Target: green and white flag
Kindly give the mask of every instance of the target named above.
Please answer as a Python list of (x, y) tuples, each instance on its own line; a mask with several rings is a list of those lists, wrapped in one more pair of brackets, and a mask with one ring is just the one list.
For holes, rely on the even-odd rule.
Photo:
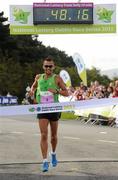
[(82, 57), (77, 53), (76, 52), (73, 56), (73, 60), (77, 68), (78, 73), (85, 86), (87, 86), (87, 77), (85, 65)]
[(70, 87), (71, 85), (71, 79), (69, 73), (65, 70), (61, 70), (59, 76), (60, 74), (60, 76), (63, 80), (67, 87)]

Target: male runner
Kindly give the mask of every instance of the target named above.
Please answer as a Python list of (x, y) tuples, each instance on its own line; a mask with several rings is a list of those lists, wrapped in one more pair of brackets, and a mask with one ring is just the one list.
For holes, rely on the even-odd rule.
[[(52, 58), (48, 57), (49, 58), (44, 59), (43, 66), (44, 74), (40, 74), (36, 75), (34, 83), (33, 83), (31, 88), (30, 95), (33, 95), (35, 92), (36, 90), (36, 99), (37, 103), (49, 103), (58, 102), (58, 98), (59, 94), (64, 96), (68, 96), (68, 92), (64, 83), (62, 79), (59, 75), (54, 74), (53, 71), (55, 68), (54, 62)], [(44, 172), (48, 171), (49, 164), (48, 163), (47, 157), (48, 149), (48, 125), (50, 125), (51, 135), (51, 144), (52, 150), (50, 154), (50, 162), (53, 167), (55, 167), (57, 164), (56, 153), (57, 139), (58, 121), (60, 117), (60, 113), (58, 112), (54, 113), (52, 113), (38, 114), (37, 116), (39, 120), (39, 126), (41, 134), (41, 138), (40, 145), (43, 158), (43, 162), (42, 171)]]

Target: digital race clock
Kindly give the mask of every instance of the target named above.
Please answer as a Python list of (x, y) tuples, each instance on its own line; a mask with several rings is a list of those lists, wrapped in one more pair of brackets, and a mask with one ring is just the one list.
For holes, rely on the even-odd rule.
[(35, 25), (42, 24), (93, 24), (93, 3), (34, 3), (33, 6), (33, 22)]

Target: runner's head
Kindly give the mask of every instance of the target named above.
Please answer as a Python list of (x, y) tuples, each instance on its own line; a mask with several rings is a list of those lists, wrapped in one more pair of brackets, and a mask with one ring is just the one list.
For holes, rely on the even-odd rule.
[(45, 73), (47, 74), (51, 74), (53, 71), (55, 67), (54, 62), (52, 58), (53, 57), (48, 57), (44, 59), (43, 64), (43, 68)]

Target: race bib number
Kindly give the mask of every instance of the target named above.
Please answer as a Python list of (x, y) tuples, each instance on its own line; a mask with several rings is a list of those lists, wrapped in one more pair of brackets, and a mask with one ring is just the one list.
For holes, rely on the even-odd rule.
[(49, 103), (53, 103), (54, 102), (54, 98), (53, 93), (52, 93), (48, 91), (44, 92), (41, 92), (40, 95), (41, 99), (40, 97), (40, 101), (42, 104), (47, 103), (45, 104)]

